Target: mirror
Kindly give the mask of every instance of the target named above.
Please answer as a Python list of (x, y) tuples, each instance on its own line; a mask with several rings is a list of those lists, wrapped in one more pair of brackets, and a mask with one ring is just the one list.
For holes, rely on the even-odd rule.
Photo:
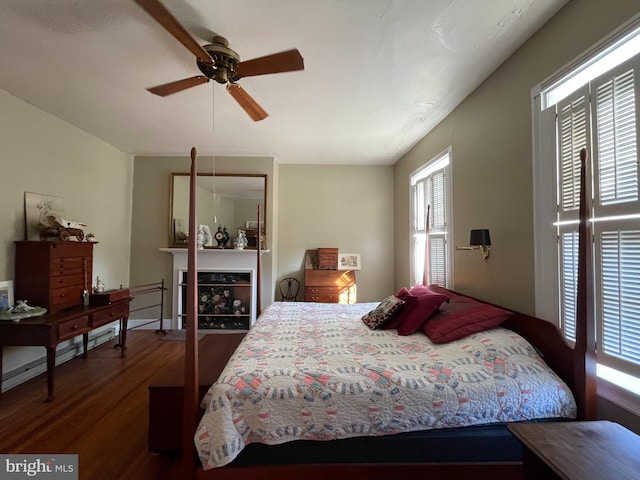
[[(234, 248), (234, 241), (238, 236), (240, 228), (246, 232), (247, 248), (256, 248), (258, 235), (257, 214), (258, 205), (260, 205), (261, 217), (260, 231), (263, 239), (265, 238), (266, 226), (265, 216), (266, 210), (266, 175), (236, 174), (198, 174), (197, 184), (196, 205), (198, 226), (205, 226), (204, 244), (205, 248)], [(170, 245), (176, 247), (186, 247), (189, 228), (189, 183), (190, 175), (186, 173), (171, 173), (170, 208)], [(223, 236), (217, 232), (226, 228), (229, 239), (225, 242)], [(266, 248), (263, 242), (262, 249)]]

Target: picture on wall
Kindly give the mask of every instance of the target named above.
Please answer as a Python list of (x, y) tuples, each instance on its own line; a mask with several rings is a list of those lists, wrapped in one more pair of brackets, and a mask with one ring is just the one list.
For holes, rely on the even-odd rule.
[(13, 292), (13, 281), (0, 281), (0, 314), (6, 311), (14, 305)]
[(338, 253), (338, 270), (361, 270), (361, 258), (360, 254), (342, 253)]
[(25, 192), (24, 200), (25, 212), (25, 240), (40, 240), (40, 225), (47, 224), (46, 217), (51, 215), (59, 218), (63, 216), (64, 212), (64, 202), (63, 198), (49, 195), (29, 192)]

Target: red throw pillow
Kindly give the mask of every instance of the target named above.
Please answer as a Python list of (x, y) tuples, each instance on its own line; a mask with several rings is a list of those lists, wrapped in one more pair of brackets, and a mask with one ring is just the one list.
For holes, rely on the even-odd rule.
[(427, 287), (427, 288), (432, 291), (436, 293), (440, 293), (445, 295), (449, 298), (452, 298), (458, 296), (457, 294), (437, 284), (432, 284)]
[(421, 295), (413, 295), (405, 288), (401, 289), (395, 296), (405, 301), (403, 308), (393, 317), (389, 323), (384, 326), (384, 329), (397, 328), (399, 335), (409, 335), (414, 333), (419, 330), (420, 326), (427, 320), (432, 313), (436, 311), (447, 298), (446, 296), (441, 294), (430, 291), (424, 287), (426, 292), (421, 291)]
[(422, 326), (421, 330), (435, 343), (445, 343), (496, 327), (513, 315), (513, 312), (463, 296), (456, 296), (449, 299), (449, 303), (444, 303), (440, 306), (440, 310), (435, 314)]
[(417, 296), (411, 295), (406, 287), (404, 287), (395, 294), (395, 297), (399, 298), (405, 302), (401, 310), (394, 315), (391, 319), (382, 326), (382, 329), (396, 329), (402, 322), (406, 315), (415, 305), (417, 300)]
[(420, 296), (425, 294), (434, 293), (434, 292), (427, 287), (423, 285), (416, 285), (409, 290), (409, 293), (416, 296)]

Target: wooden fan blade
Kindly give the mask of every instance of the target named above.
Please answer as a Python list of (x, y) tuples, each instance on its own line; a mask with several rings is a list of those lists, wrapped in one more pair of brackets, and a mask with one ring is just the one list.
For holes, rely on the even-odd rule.
[(304, 60), (297, 48), (287, 51), (241, 62), (236, 66), (236, 72), (240, 77), (244, 77), (292, 71), (300, 70), (304, 70)]
[(228, 84), (227, 89), (231, 95), (255, 122), (262, 120), (268, 116), (267, 112), (263, 110), (257, 102), (240, 86), (236, 84)]
[(134, 0), (138, 4), (169, 32), (174, 37), (196, 56), (200, 61), (206, 64), (212, 65), (214, 61), (205, 49), (200, 45), (196, 41), (170, 12), (157, 0)]
[(182, 91), (195, 86), (209, 82), (210, 78), (203, 76), (196, 76), (160, 85), (147, 89), (150, 92), (156, 95), (163, 97)]

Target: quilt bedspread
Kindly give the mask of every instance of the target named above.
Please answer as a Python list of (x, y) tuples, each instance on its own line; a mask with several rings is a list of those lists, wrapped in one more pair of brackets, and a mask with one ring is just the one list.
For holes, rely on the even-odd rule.
[(576, 418), (576, 404), (567, 386), (543, 361), (527, 341), (509, 329), (497, 328), (442, 345), (433, 344), (425, 334), (398, 337), (395, 330), (371, 330), (361, 320), (361, 316), (375, 307), (375, 303), (352, 304), (290, 303), (276, 302), (267, 308), (237, 350), (202, 402), (206, 411), (195, 434), (196, 447), (205, 469), (222, 466), (232, 461), (248, 443), (278, 444), (295, 440), (328, 440), (356, 436), (379, 436), (402, 432), (544, 418)]

